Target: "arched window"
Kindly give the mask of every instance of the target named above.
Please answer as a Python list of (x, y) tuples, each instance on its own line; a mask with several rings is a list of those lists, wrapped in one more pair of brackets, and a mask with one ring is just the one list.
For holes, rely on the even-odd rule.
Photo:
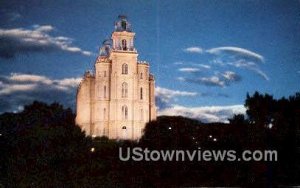
[(103, 120), (106, 120), (106, 108), (104, 108), (103, 111)]
[(122, 118), (123, 120), (127, 120), (128, 118), (128, 108), (125, 104), (123, 107), (122, 105)]
[(128, 74), (128, 65), (127, 64), (123, 64), (122, 67), (122, 74)]
[(123, 20), (121, 23), (122, 28), (125, 30), (127, 29), (127, 25), (126, 21)]
[(101, 88), (98, 84), (97, 89), (97, 97), (99, 97), (100, 98), (102, 93)]
[(123, 82), (122, 85), (122, 98), (127, 98), (128, 96), (128, 84), (125, 82)]
[(126, 105), (125, 108), (125, 115), (124, 113), (125, 116), (126, 121), (128, 118), (128, 109)]
[(143, 97), (143, 88), (140, 88), (140, 98), (142, 101)]
[(123, 50), (127, 50), (127, 42), (124, 38), (122, 41), (122, 48)]
[(143, 73), (140, 73), (140, 79), (143, 79)]
[(123, 126), (122, 129), (126, 129), (126, 126)]
[(143, 109), (140, 109), (140, 120), (143, 121), (144, 119)]
[(104, 90), (103, 97), (106, 98), (106, 86), (104, 86)]

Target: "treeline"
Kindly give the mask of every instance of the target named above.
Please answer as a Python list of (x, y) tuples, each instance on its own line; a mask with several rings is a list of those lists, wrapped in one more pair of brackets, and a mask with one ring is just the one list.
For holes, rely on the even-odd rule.
[[(148, 123), (139, 142), (110, 140), (104, 137), (91, 138), (86, 136), (74, 122), (75, 116), (70, 109), (65, 109), (60, 105), (55, 103), (50, 105), (39, 102), (26, 106), (22, 112), (16, 113), (5, 113), (0, 116), (0, 186), (7, 187), (171, 187), (194, 186), (224, 186), (255, 187), (300, 185), (299, 141), (300, 119), (300, 94), (298, 93), (288, 98), (276, 99), (267, 94), (260, 94), (256, 92), (252, 96), (248, 95), (245, 101), (245, 106), (247, 110), (247, 115), (236, 115), (229, 120), (230, 124), (217, 123), (205, 124), (189, 118), (164, 116), (160, 117), (155, 121)], [(177, 149), (190, 150), (199, 149), (203, 150), (207, 149), (234, 150), (238, 152), (245, 150), (261, 150), (270, 149), (278, 151), (278, 162), (248, 162), (236, 161), (214, 162), (194, 161), (176, 162), (150, 161), (136, 162), (132, 160), (125, 162), (119, 160), (119, 146), (125, 151), (126, 147), (137, 147), (153, 149)]]

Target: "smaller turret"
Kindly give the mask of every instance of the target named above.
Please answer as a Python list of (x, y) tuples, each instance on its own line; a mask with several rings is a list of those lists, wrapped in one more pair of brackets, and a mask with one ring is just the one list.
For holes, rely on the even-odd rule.
[(112, 44), (112, 40), (111, 39), (107, 39), (103, 41), (102, 46), (100, 49), (100, 57), (107, 57), (109, 56)]

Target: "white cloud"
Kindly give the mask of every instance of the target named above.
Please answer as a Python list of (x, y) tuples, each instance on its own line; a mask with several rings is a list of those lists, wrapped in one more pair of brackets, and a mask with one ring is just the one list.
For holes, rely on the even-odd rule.
[(17, 54), (21, 53), (36, 52), (41, 52), (45, 53), (53, 51), (62, 51), (74, 53), (78, 53), (89, 56), (93, 53), (83, 50), (80, 48), (72, 45), (73, 41), (72, 39), (64, 36), (60, 36), (54, 37), (48, 34), (53, 31), (54, 27), (50, 25), (44, 25), (40, 26), (36, 25), (31, 29), (18, 28), (10, 29), (0, 29), (0, 39), (3, 41), (3, 45), (0, 46), (0, 57), (5, 58), (9, 58), (13, 57)]
[(193, 83), (200, 84), (208, 86), (214, 86), (223, 87), (231, 85), (232, 83), (240, 81), (242, 79), (240, 75), (232, 71), (226, 71), (222, 73), (222, 72), (215, 71), (215, 73), (214, 74), (210, 76), (198, 77), (191, 78), (177, 77), (177, 80), (184, 82), (188, 82)]
[(71, 87), (77, 87), (80, 82), (83, 79), (79, 78), (73, 78), (57, 79), (53, 79), (53, 80), (45, 76), (29, 74), (11, 73), (10, 76), (5, 77), (10, 84), (18, 83), (16, 84), (25, 84), (29, 83), (38, 84), (43, 84), (48, 85), (54, 87), (58, 87), (59, 85), (59, 88), (64, 87), (67, 89)]
[(202, 68), (209, 69), (211, 68), (211, 66), (203, 64), (194, 64), (197, 66)]
[(178, 62), (175, 62), (172, 64), (177, 65), (182, 65), (184, 63), (180, 61), (176, 61)]
[(23, 82), (40, 82), (46, 84), (50, 84), (53, 82), (50, 79), (44, 76), (36, 75), (27, 74), (11, 73), (11, 74), (8, 79), (11, 81), (14, 81), (22, 83)]
[(228, 46), (224, 46), (226, 47), (221, 47), (213, 48), (206, 50), (206, 52), (217, 55), (220, 55), (222, 53), (229, 53), (235, 55), (241, 56), (243, 57), (252, 58), (261, 62), (264, 62), (264, 58), (263, 56), (259, 54), (243, 48)]
[(224, 77), (224, 79), (227, 81), (239, 81), (241, 79), (240, 76), (235, 73), (236, 72), (230, 71), (224, 71), (226, 72), (220, 74)]
[[(201, 48), (201, 53), (204, 52), (216, 55), (211, 61), (211, 64), (216, 66), (227, 67), (228, 65), (233, 66), (237, 68), (242, 68), (251, 71), (255, 73), (264, 79), (268, 81), (269, 79), (268, 75), (260, 68), (260, 64), (264, 62), (264, 57), (257, 53), (243, 48), (230, 46), (225, 46), (221, 47), (218, 47), (205, 50)], [(241, 81), (242, 77), (231, 70), (224, 73), (210, 73), (211, 75), (209, 77), (209, 70), (213, 71), (211, 65), (191, 63), (191, 67), (178, 68), (180, 72), (185, 72), (194, 73), (202, 71), (202, 69), (207, 69), (202, 73), (207, 73), (207, 76), (198, 77), (189, 77), (191, 78), (182, 77), (176, 78), (180, 81), (202, 84), (208, 86), (217, 86), (221, 87), (228, 86), (232, 83), (236, 81)], [(191, 47), (189, 50), (193, 51), (195, 47)]]
[(206, 52), (207, 52), (218, 56), (214, 59), (212, 60), (212, 64), (224, 67), (228, 65), (235, 66), (233, 67), (246, 69), (255, 73), (261, 77), (265, 80), (268, 81), (269, 79), (268, 75), (262, 70), (261, 71), (260, 64), (264, 61), (264, 57), (261, 55), (246, 49), (241, 48), (237, 47), (233, 47), (227, 46), (229, 47), (219, 47), (206, 50)]
[(229, 79), (227, 80), (232, 80), (234, 77), (235, 73), (231, 71), (225, 71), (227, 72), (223, 73), (224, 78)]
[(169, 106), (172, 102), (177, 100), (178, 97), (193, 97), (199, 94), (196, 92), (181, 91), (177, 90), (173, 90), (165, 88), (160, 87), (156, 87), (155, 90), (156, 105), (160, 108), (165, 108)]
[(37, 30), (35, 31), (44, 32), (49, 32), (55, 29), (54, 28), (54, 27), (50, 25), (46, 25), (38, 26), (40, 25), (36, 25), (33, 27)]
[(199, 72), (201, 70), (199, 68), (185, 67), (186, 68), (181, 68), (177, 69), (181, 72), (183, 72), (192, 73)]
[(175, 105), (168, 108), (163, 109), (158, 112), (158, 115), (179, 116), (183, 116), (200, 120), (204, 122), (223, 122), (227, 123), (228, 122), (228, 118), (232, 118), (234, 114), (245, 114), (246, 110), (244, 106), (242, 105), (221, 106), (214, 106), (194, 107), (188, 107), (177, 105)]
[(173, 90), (165, 88), (160, 87), (156, 87), (155, 90), (155, 95), (156, 97), (160, 97), (162, 101), (167, 102), (171, 101), (170, 100), (175, 98), (176, 97), (194, 96), (198, 95), (197, 94), (197, 92), (191, 92), (185, 91)]
[(247, 61), (246, 61), (242, 59), (242, 60), (235, 61), (227, 63), (229, 65), (239, 68), (243, 68), (254, 72), (260, 76), (264, 79), (268, 81), (269, 79), (269, 78), (266, 73), (265, 73), (260, 69), (256, 63), (249, 61), (251, 62)]
[(186, 78), (182, 77), (177, 77), (177, 80), (180, 81), (186, 81)]
[(15, 92), (30, 91), (36, 89), (37, 85), (35, 84), (13, 84), (5, 87), (5, 84), (0, 90), (0, 96), (3, 95), (9, 95)]
[(20, 106), (28, 104), (35, 100), (47, 102), (52, 102), (56, 101), (67, 106), (74, 106), (75, 102), (75, 91), (81, 80), (81, 78), (75, 78), (53, 79), (49, 78), (45, 76), (40, 75), (26, 74), (17, 73), (13, 73), (8, 76), (0, 76), (0, 112), (6, 112), (18, 110)]
[(205, 84), (203, 85), (212, 86), (218, 86), (223, 87), (225, 86), (225, 82), (218, 77), (216, 76), (212, 76), (210, 77), (203, 77), (198, 79), (199, 82)]
[(270, 80), (266, 73), (265, 73), (261, 70), (258, 68), (253, 68), (255, 67), (251, 68), (251, 70), (255, 72), (267, 81), (269, 81)]
[(91, 56), (93, 53), (89, 51), (82, 51), (82, 54), (87, 56)]
[(185, 52), (192, 53), (203, 53), (203, 49), (200, 47), (194, 46), (196, 47), (189, 47), (184, 49)]
[(77, 87), (80, 82), (81, 82), (82, 78), (64, 78), (66, 79), (58, 80), (59, 85), (67, 87)]

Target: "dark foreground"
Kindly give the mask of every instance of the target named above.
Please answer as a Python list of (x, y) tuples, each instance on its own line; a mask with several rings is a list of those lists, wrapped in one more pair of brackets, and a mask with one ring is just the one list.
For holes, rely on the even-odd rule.
[[(230, 120), (230, 124), (215, 123), (211, 124), (205, 124), (198, 121), (182, 117), (159, 117), (157, 121), (151, 122), (147, 125), (142, 138), (139, 142), (109, 140), (105, 138), (96, 138), (86, 137), (79, 127), (74, 124), (74, 115), (70, 109), (65, 109), (59, 104), (48, 105), (40, 102), (35, 102), (27, 107), (20, 113), (7, 113), (0, 115), (0, 187), (150, 187), (209, 186), (228, 186), (259, 187), (300, 185), (299, 144), (300, 110), (300, 95), (296, 94), (287, 99), (274, 100), (272, 96), (256, 93), (252, 96), (247, 96), (245, 104), (248, 110), (246, 119), (243, 115), (237, 115)], [(148, 161), (136, 162), (132, 160), (125, 162), (119, 160), (119, 147), (138, 147), (153, 149), (178, 149), (191, 150), (199, 148), (203, 149), (230, 149), (241, 151), (247, 149), (273, 149), (278, 151), (278, 162), (212, 162), (194, 161), (178, 162)], [(210, 139), (212, 134), (217, 141)], [(272, 128), (268, 128), (271, 123)]]

